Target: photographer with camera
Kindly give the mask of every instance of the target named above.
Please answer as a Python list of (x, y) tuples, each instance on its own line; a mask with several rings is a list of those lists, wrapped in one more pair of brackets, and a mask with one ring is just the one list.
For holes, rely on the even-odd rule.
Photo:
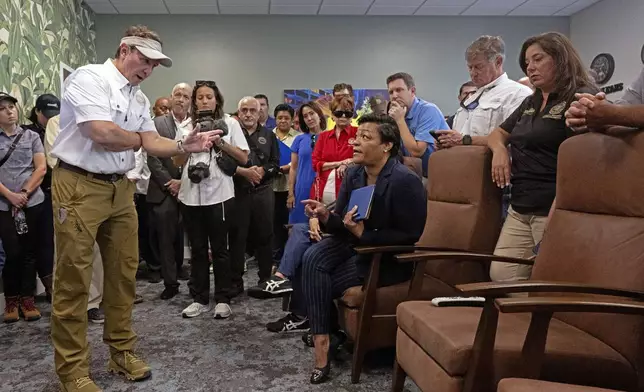
[(224, 98), (214, 81), (197, 81), (191, 97), (191, 110), (193, 125), (200, 132), (212, 130), (222, 130), (223, 134), (220, 141), (209, 152), (193, 153), (186, 157), (182, 175), (178, 198), (182, 205), (182, 212), (185, 225), (192, 248), (192, 264), (189, 286), (194, 302), (182, 311), (183, 318), (195, 317), (210, 310), (209, 301), (210, 284), (208, 251), (210, 246), (213, 256), (215, 287), (215, 318), (226, 318), (230, 316), (231, 282), (231, 270), (228, 245), (228, 232), (233, 210), (235, 191), (232, 177), (239, 165), (245, 164), (248, 159), (248, 144), (238, 122), (223, 112)]
[(280, 173), (279, 162), (279, 148), (276, 136), (272, 131), (259, 124), (260, 105), (257, 99), (252, 97), (245, 97), (238, 104), (238, 114), (250, 151), (248, 163), (237, 168), (237, 172), (234, 178), (235, 188), (235, 221), (231, 235), (231, 262), (233, 291), (237, 294), (243, 292), (244, 254), (247, 242), (252, 243), (259, 266), (259, 281), (263, 282), (271, 276), (272, 260), (272, 247), (274, 203), (274, 195), (272, 187), (273, 178), (277, 177)]

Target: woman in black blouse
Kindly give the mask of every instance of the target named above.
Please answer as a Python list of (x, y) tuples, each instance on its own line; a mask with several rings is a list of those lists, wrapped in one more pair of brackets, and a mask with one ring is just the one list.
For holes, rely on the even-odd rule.
[[(568, 38), (559, 32), (550, 32), (529, 38), (523, 45), (520, 54), (520, 66), (535, 88), (534, 94), (526, 98), (517, 110), (489, 135), (488, 145), (493, 152), (492, 179), (501, 189), (512, 184), (508, 215), (495, 249), (495, 254), (523, 258), (531, 258), (533, 248), (540, 242), (547, 222), (547, 217), (555, 199), (556, 185), (557, 156), (560, 144), (575, 133), (566, 126), (564, 114), (578, 92), (598, 93), (597, 88), (587, 72), (577, 52)], [(529, 279), (531, 266), (502, 263), (492, 263), (490, 273), (492, 281), (508, 281)], [(511, 161), (507, 148), (508, 143), (512, 149)]]

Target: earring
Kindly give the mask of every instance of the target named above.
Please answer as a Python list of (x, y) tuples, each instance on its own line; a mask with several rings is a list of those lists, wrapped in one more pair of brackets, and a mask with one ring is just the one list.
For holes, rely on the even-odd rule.
[(383, 150), (386, 154), (389, 150), (387, 149), (383, 149)]

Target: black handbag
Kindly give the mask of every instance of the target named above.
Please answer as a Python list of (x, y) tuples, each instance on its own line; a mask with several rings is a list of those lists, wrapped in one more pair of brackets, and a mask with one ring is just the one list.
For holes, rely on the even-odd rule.
[(216, 147), (213, 147), (217, 164), (221, 171), (226, 175), (232, 177), (236, 172), (238, 165), (237, 161), (228, 154), (222, 150)]

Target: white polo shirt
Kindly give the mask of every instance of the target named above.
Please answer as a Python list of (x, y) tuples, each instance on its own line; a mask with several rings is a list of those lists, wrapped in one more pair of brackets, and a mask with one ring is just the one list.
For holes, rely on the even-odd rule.
[[(184, 166), (181, 181), (181, 185), (178, 197), (179, 201), (188, 206), (207, 206), (222, 203), (234, 197), (234, 187), (233, 178), (223, 173), (217, 164), (214, 150), (211, 154), (207, 152), (192, 153)], [(224, 119), (228, 127), (228, 134), (222, 138), (227, 143), (244, 151), (249, 151), (249, 147), (240, 125), (236, 120), (228, 115), (225, 115)], [(193, 183), (188, 177), (188, 166), (201, 162), (209, 164), (210, 176), (204, 179), (198, 184)]]
[(127, 131), (136, 132), (157, 131), (150, 115), (150, 104), (148, 99), (138, 86), (131, 86), (128, 81), (113, 64), (110, 58), (103, 64), (92, 64), (79, 68), (68, 77), (65, 83), (65, 91), (61, 102), (60, 123), (60, 133), (55, 142), (51, 152), (52, 156), (72, 165), (82, 168), (90, 172), (107, 174), (116, 173), (124, 174), (135, 167), (135, 155), (133, 150), (118, 152), (108, 151), (89, 137), (79, 131), (79, 124), (89, 121), (110, 121)]
[(487, 136), (518, 108), (527, 96), (531, 95), (533, 92), (530, 88), (512, 80), (505, 73), (497, 79), (485, 86), (480, 88), (463, 103), (466, 106), (473, 103), (479, 96), (478, 106), (474, 109), (468, 110), (460, 106), (456, 113), (453, 124), (453, 129), (459, 132), (463, 135), (478, 136)]

